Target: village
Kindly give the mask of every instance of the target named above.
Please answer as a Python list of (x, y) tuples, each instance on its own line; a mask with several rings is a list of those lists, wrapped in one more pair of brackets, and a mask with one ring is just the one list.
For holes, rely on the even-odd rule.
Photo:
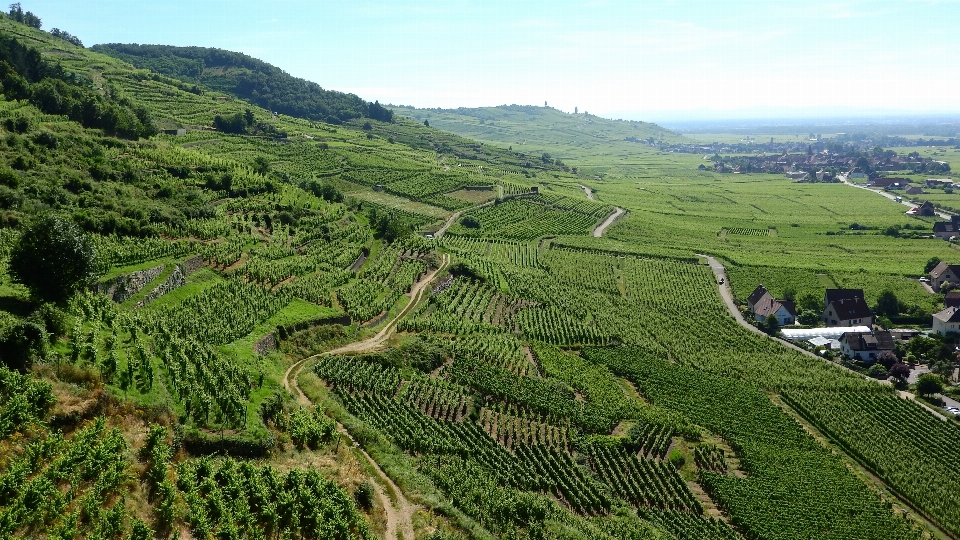
[[(947, 396), (960, 397), (957, 368), (960, 363), (960, 265), (940, 262), (919, 280), (929, 294), (943, 294), (943, 308), (931, 315), (930, 328), (884, 328), (873, 308), (869, 306), (862, 289), (826, 289), (823, 299), (822, 310), (817, 324), (799, 324), (796, 301), (776, 298), (762, 284), (757, 286), (742, 307), (744, 316), (756, 326), (795, 345), (877, 379), (888, 380), (901, 389), (912, 388), (960, 420), (960, 403)], [(947, 381), (935, 387), (924, 387), (924, 382)], [(933, 373), (941, 377), (924, 378), (925, 373)]]

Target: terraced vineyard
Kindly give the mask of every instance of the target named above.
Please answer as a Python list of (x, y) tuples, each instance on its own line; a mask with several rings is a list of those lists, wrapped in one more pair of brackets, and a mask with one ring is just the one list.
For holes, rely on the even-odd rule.
[[(919, 230), (902, 208), (873, 194), (839, 185), (794, 184), (776, 176), (699, 171), (701, 156), (659, 151), (636, 135), (665, 132), (655, 126), (514, 106), (464, 115), (475, 129), (485, 113), (515, 118), (550, 117), (572, 138), (587, 132), (617, 149), (571, 145), (570, 166), (538, 150), (543, 141), (511, 142), (524, 151), (485, 145), (425, 126), (421, 118), (277, 115), (221, 91), (143, 70), (2, 16), (0, 62), (11, 73), (0, 89), (0, 413), (0, 538), (374, 538), (379, 537), (572, 539), (917, 539), (960, 536), (960, 429), (874, 381), (750, 331), (731, 317), (699, 252), (726, 259), (738, 299), (762, 282), (776, 293), (820, 296), (826, 286), (863, 287), (871, 304), (889, 288), (916, 314), (940, 305), (914, 279), (931, 256), (948, 260), (955, 251), (944, 242), (882, 233)], [(57, 298), (49, 285), (67, 271), (36, 284), (15, 264), (34, 235), (55, 234), (30, 249), (62, 244), (88, 271)], [(80, 109), (94, 104), (129, 124), (69, 116), (38, 98), (51, 88)], [(628, 211), (599, 238), (590, 233), (616, 206)], [(439, 239), (430, 235), (458, 211), (460, 216)], [(187, 133), (147, 135), (158, 126), (187, 129)], [(556, 133), (543, 126), (526, 125), (523, 134)]]

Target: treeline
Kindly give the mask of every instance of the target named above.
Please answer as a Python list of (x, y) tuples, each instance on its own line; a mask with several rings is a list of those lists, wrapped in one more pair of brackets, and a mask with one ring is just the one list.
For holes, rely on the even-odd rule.
[(352, 119), (365, 117), (387, 122), (392, 122), (394, 112), (375, 103), (368, 103), (356, 95), (324, 89), (315, 83), (291, 76), (275, 66), (243, 54), (214, 48), (196, 47), (179, 47), (160, 45), (116, 44), (95, 45), (92, 50), (126, 61), (139, 68), (151, 70), (172, 77), (203, 85), (207, 88), (231, 94), (274, 112), (296, 117), (336, 124)]
[(8, 14), (10, 18), (20, 23), (25, 24), (34, 28), (39, 29), (42, 27), (42, 20), (36, 15), (29, 11), (24, 12), (21, 7), (20, 3), (12, 3), (10, 7)]
[[(93, 89), (90, 81), (64, 70), (60, 64), (52, 64), (44, 60), (37, 49), (23, 45), (16, 38), (0, 33), (0, 91), (9, 100), (27, 100), (45, 114), (63, 115), (85, 127), (101, 129), (107, 134), (132, 139), (151, 136), (157, 132), (146, 109), (123, 98), (119, 99), (108, 97)], [(25, 132), (26, 126), (11, 122), (12, 131)]]

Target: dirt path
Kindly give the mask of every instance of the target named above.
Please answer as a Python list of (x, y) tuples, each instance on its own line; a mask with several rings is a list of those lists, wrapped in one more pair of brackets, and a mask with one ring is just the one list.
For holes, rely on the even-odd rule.
[(595, 200), (594, 197), (593, 192), (590, 188), (586, 187), (588, 186), (580, 185), (589, 200)]
[(439, 238), (445, 233), (447, 229), (455, 223), (460, 217), (464, 211), (459, 211), (451, 215), (441, 228), (437, 230), (434, 234), (434, 238)]
[(614, 212), (606, 218), (607, 219), (594, 229), (593, 234), (594, 237), (598, 238), (602, 237), (604, 231), (625, 212), (623, 208), (616, 207)]
[[(471, 211), (491, 205), (495, 201), (490, 201), (485, 203), (459, 211), (450, 216), (441, 228), (434, 233), (434, 238), (440, 238), (446, 231), (452, 225), (465, 213)], [(502, 190), (501, 192), (501, 199), (502, 197)]]
[[(297, 377), (309, 361), (324, 355), (354, 353), (373, 351), (382, 348), (395, 331), (397, 323), (414, 309), (421, 300), (426, 289), (438, 274), (450, 264), (450, 255), (444, 255), (440, 266), (428, 274), (410, 289), (410, 302), (374, 336), (336, 349), (302, 359), (289, 367), (284, 376), (283, 383), (286, 390), (295, 396), (297, 402), (303, 405), (312, 405), (310, 401), (298, 386)], [(379, 478), (376, 483), (378, 496), (385, 510), (387, 521), (385, 536), (387, 540), (402, 538), (411, 540), (415, 538), (412, 517), (419, 507), (410, 503), (399, 488), (383, 471), (372, 457), (357, 444), (345, 427), (338, 422), (336, 427), (351, 443), (356, 451), (366, 459)], [(384, 490), (383, 485), (393, 494), (393, 502)]]

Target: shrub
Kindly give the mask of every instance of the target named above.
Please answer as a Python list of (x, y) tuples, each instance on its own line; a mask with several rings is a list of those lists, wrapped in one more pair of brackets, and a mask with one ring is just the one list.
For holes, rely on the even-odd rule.
[(34, 296), (50, 302), (64, 302), (89, 283), (97, 276), (97, 262), (94, 247), (88, 237), (72, 222), (56, 216), (48, 216), (42, 218), (26, 229), (11, 251), (9, 260), (10, 274), (15, 280), (30, 289)]
[(685, 455), (678, 449), (673, 449), (669, 454), (668, 460), (677, 468), (682, 468), (686, 461)]
[(374, 489), (371, 483), (365, 480), (358, 485), (355, 490), (353, 495), (356, 503), (359, 507), (368, 512), (373, 506), (373, 499)]

